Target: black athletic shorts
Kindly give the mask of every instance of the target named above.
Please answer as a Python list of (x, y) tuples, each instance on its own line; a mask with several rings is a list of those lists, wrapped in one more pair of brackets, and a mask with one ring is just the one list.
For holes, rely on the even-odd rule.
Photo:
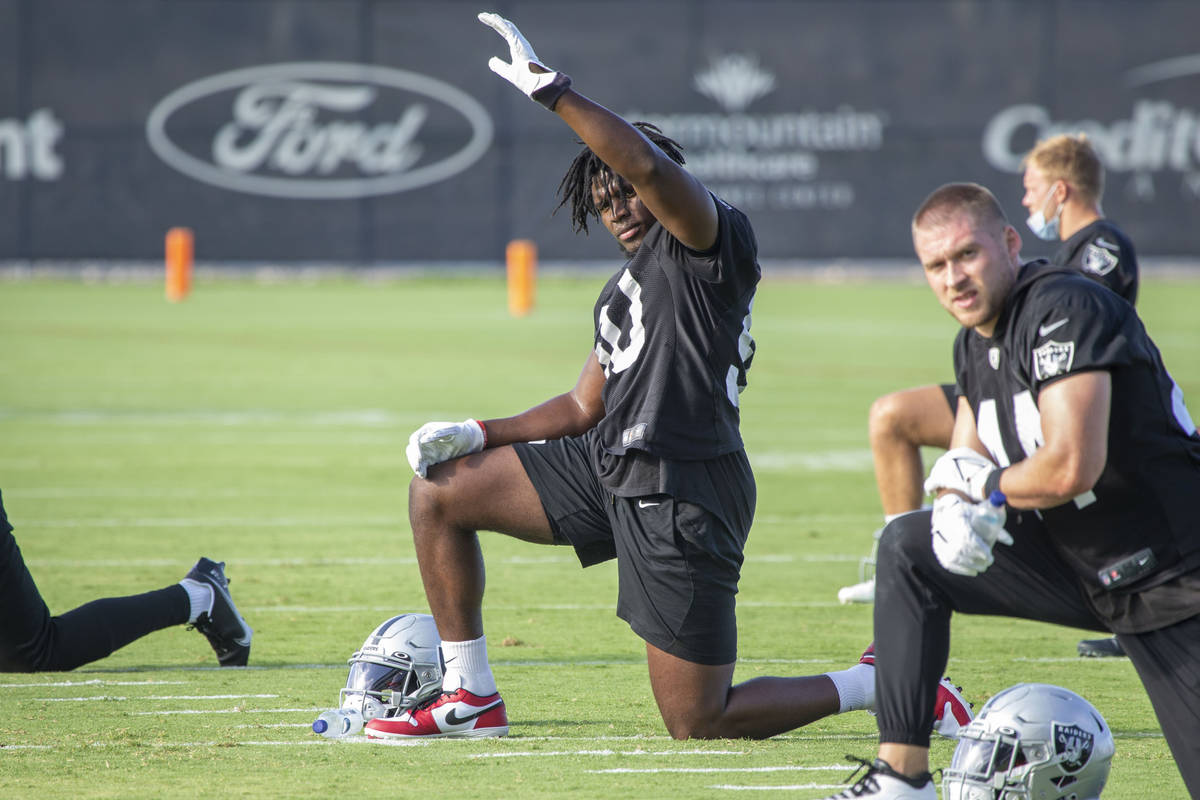
[(557, 543), (573, 546), (584, 568), (616, 557), (618, 565), (618, 597), (616, 613), (645, 641), (686, 661), (709, 665), (729, 664), (736, 660), (735, 598), (747, 531), (734, 532), (701, 506), (663, 494), (636, 497), (615, 497), (599, 482), (584, 437), (569, 438), (513, 446), (541, 500)]
[(952, 415), (955, 415), (957, 410), (957, 385), (953, 384), (940, 384), (939, 386), (945, 397)]

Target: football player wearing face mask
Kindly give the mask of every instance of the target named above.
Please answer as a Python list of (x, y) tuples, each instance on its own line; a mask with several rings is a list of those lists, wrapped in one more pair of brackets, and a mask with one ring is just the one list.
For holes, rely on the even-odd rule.
[(1104, 184), (1104, 171), (1101, 161), (1086, 136), (1063, 134), (1040, 141), (1023, 159), (1023, 185), (1025, 189), (1021, 204), (1031, 213), (1026, 224), (1041, 240), (1063, 242), (1050, 259), (1053, 264), (1079, 269), (1087, 276), (1102, 283), (1132, 303), (1136, 302), (1138, 282), (1138, 266), (1132, 244), (1122, 231), (1102, 214), (1101, 203)]

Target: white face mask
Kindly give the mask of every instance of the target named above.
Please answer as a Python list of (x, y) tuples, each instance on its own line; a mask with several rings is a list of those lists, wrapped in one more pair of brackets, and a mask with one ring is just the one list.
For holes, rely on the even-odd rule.
[[(1059, 238), (1061, 212), (1065, 204), (1059, 204), (1052, 219), (1046, 220), (1041, 207), (1027, 218), (1027, 225), (1034, 234), (1040, 239), (1048, 241), (1053, 241)], [(1052, 183), (1042, 202), (1042, 208), (1051, 196), (1055, 187)]]

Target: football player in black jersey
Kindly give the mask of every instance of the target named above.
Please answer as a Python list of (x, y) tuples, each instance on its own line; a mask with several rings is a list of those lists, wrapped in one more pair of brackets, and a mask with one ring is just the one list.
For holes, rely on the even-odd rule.
[[(1105, 175), (1103, 164), (1084, 135), (1058, 135), (1038, 142), (1023, 160), (1024, 206), (1030, 211), (1028, 226), (1042, 238), (1063, 241), (1051, 259), (1054, 264), (1076, 268), (1134, 303), (1137, 295), (1139, 275), (1135, 253), (1129, 240), (1101, 211)], [(953, 427), (955, 399), (954, 384), (919, 386), (878, 397), (870, 407), (868, 428), (877, 486), (886, 523), (898, 515), (919, 509), (923, 500), (921, 447), (947, 448)], [(865, 574), (872, 559), (864, 559), (862, 582), (841, 588), (838, 596), (842, 603), (874, 601), (874, 581)], [(1112, 638), (1080, 642), (1079, 653), (1090, 656), (1122, 655), (1118, 644)]]
[[(568, 76), (544, 67), (515, 25), (492, 13), (479, 17), (508, 41), (511, 63), (493, 57), (490, 68), (565, 121), (585, 145), (559, 187), (577, 231), (596, 219), (614, 236), (628, 261), (609, 279), (594, 307), (594, 339), (575, 387), (513, 418), (425, 424), (411, 436), (407, 457), (418, 475), (410, 484), (409, 515), (426, 596), (443, 641), (443, 693), (427, 704), (395, 718), (371, 720), (365, 731), (371, 737), (408, 739), (433, 736), (499, 736), (508, 733), (507, 715), (488, 663), (481, 608), (485, 572), (476, 530), (492, 530), (534, 543), (572, 545), (584, 567), (616, 557), (618, 580), (617, 612), (645, 642), (651, 687), (669, 733), (676, 738), (767, 737), (842, 711), (871, 707), (874, 682), (873, 654), (841, 672), (793, 678), (764, 677), (731, 686), (736, 657), (735, 593), (755, 503), (755, 483), (739, 432), (739, 398), (756, 347), (749, 331), (751, 306), (760, 276), (755, 236), (746, 215), (712, 195), (682, 164), (678, 146), (652, 126), (631, 124), (573, 90)], [(941, 707), (945, 734), (970, 717), (957, 694)]]
[(912, 220), (914, 246), (935, 296), (962, 326), (953, 347), (958, 406), (950, 450), (935, 463), (924, 488), (937, 496), (932, 510), (905, 515), (888, 524), (880, 540), (875, 611), (879, 756), (850, 797), (936, 798), (929, 771), (928, 704), (948, 656), (952, 612), (1016, 617), (1115, 633), (1136, 668), (1191, 796), (1200, 796), (1200, 508), (1200, 438), (1177, 387), (1131, 304), (1074, 270), (1020, 260), (1021, 239), (989, 190), (974, 184), (947, 184), (929, 195)]
[[(1103, 215), (1101, 204), (1105, 177), (1102, 162), (1084, 134), (1061, 134), (1038, 142), (1023, 160), (1023, 183), (1025, 191), (1021, 204), (1030, 212), (1027, 225), (1039, 239), (1062, 242), (1051, 258), (1052, 263), (1075, 268), (1104, 283), (1131, 303), (1136, 303), (1139, 278), (1137, 263), (1132, 243), (1118, 227)], [(1078, 645), (1080, 655), (1092, 657), (1124, 656), (1117, 638), (1081, 640)]]
[(59, 615), (52, 615), (27, 567), (0, 496), (0, 672), (67, 671), (103, 658), (151, 632), (186, 623), (206, 636), (222, 667), (247, 665), (253, 633), (232, 601), (223, 564), (202, 557), (180, 582), (163, 588), (135, 595), (97, 599)]

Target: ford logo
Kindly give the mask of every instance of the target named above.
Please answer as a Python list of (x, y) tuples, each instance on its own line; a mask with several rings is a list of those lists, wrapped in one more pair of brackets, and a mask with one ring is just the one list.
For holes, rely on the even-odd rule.
[(197, 180), (229, 190), (267, 196), (304, 199), (347, 199), (401, 192), (436, 183), (464, 171), (484, 154), (493, 139), (492, 119), (478, 101), (450, 84), (421, 74), (380, 66), (348, 63), (300, 62), (245, 68), (208, 77), (180, 87), (163, 98), (150, 112), (145, 131), (151, 148), (167, 165)]

